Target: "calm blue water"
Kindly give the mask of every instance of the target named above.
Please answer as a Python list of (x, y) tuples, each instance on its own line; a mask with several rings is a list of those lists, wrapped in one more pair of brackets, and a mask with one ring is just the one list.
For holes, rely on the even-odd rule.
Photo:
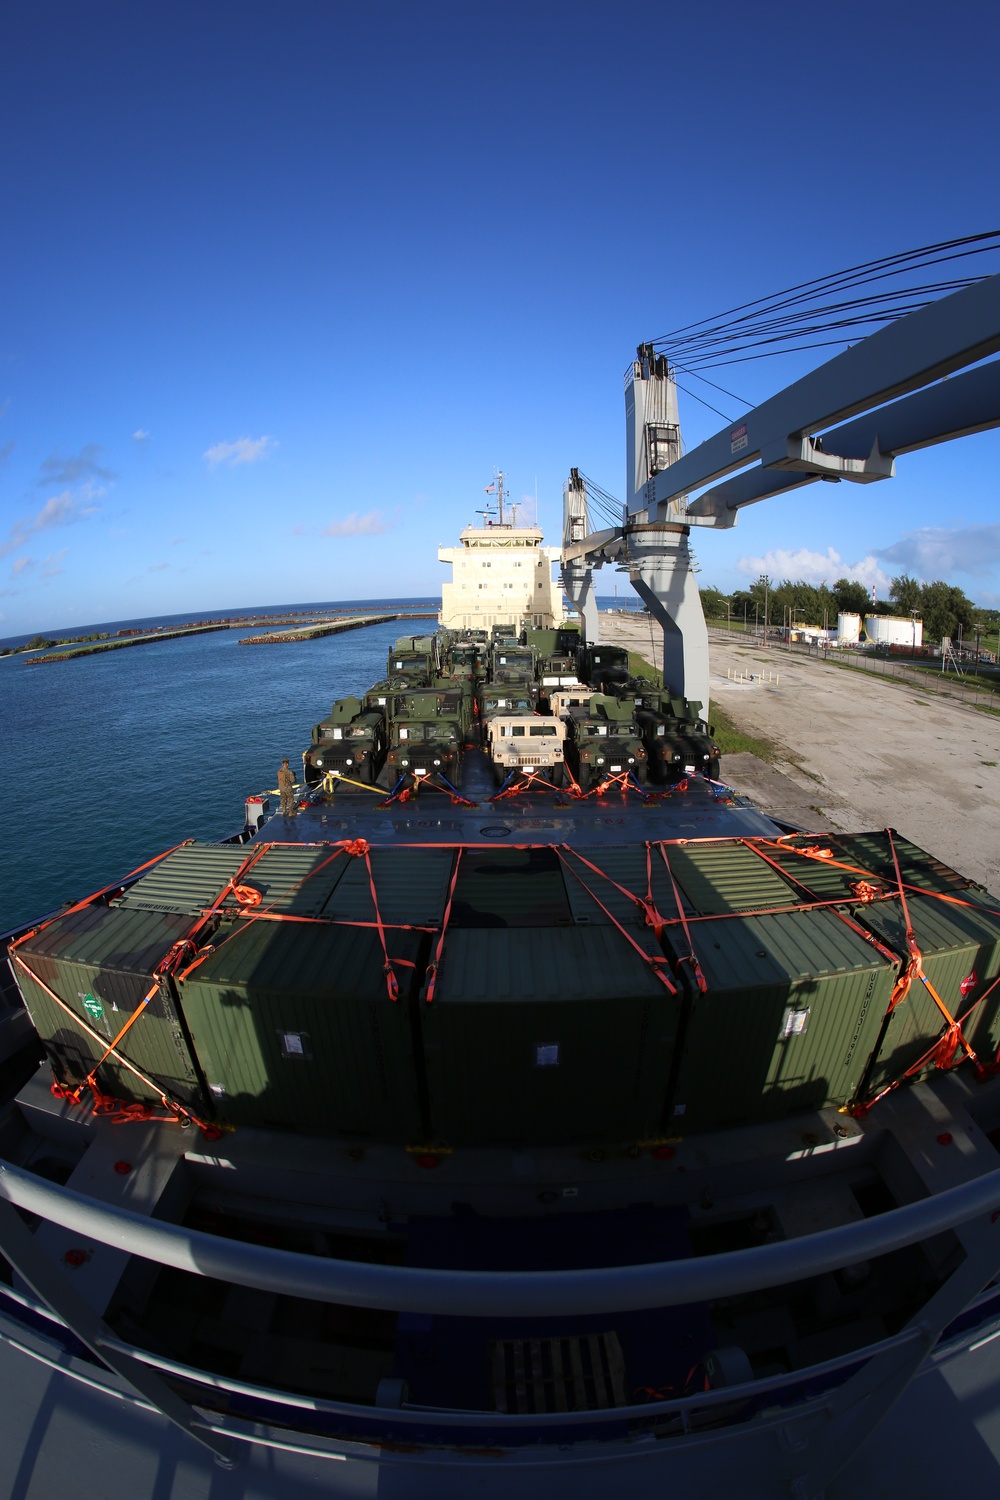
[[(0, 932), (115, 880), (155, 854), (185, 838), (218, 839), (243, 825), (245, 797), (274, 786), (281, 758), (287, 755), (295, 768), (312, 728), (337, 697), (364, 689), (384, 674), (386, 654), (407, 623), (394, 622), (293, 645), (240, 647), (246, 627), (78, 659), (48, 667), (32, 667), (20, 656), (0, 659), (0, 759), (7, 810), (0, 828)], [(395, 607), (421, 607), (423, 600), (396, 600)], [(413, 633), (434, 628), (433, 621), (417, 621)], [(179, 617), (140, 623), (184, 623)]]

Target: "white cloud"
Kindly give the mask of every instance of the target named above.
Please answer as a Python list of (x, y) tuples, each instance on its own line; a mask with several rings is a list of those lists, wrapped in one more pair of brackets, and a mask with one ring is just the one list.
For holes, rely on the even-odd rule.
[[(100, 508), (96, 505), (88, 504), (74, 496), (69, 489), (49, 498), (33, 517), (20, 519), (14, 522), (6, 538), (0, 545), (0, 558), (5, 557), (23, 545), (30, 536), (42, 531), (79, 522), (94, 514)], [(90, 498), (89, 491), (86, 498)]]
[(12, 578), (35, 567), (36, 565), (36, 559), (24, 556), (14, 561), (11, 570), (11, 576)]
[(141, 444), (151, 440), (151, 432), (140, 428), (133, 432), (132, 436), (134, 441)]
[(154, 573), (166, 570), (171, 567), (171, 564), (167, 562), (163, 562), (156, 565), (150, 565), (147, 569), (147, 573)]
[(895, 572), (906, 571), (926, 581), (943, 578), (948, 581), (952, 573), (959, 572), (975, 578), (989, 577), (1000, 563), (1000, 522), (954, 528), (925, 527), (905, 535), (890, 547), (876, 550), (877, 557), (892, 565)]
[(60, 576), (64, 571), (62, 563), (66, 556), (68, 549), (64, 548), (57, 553), (45, 557), (40, 576), (44, 579)]
[(220, 442), (207, 449), (203, 455), (211, 470), (223, 464), (231, 467), (239, 465), (255, 463), (264, 459), (277, 444), (275, 439), (266, 434), (256, 439), (243, 437), (232, 442)]
[(875, 555), (869, 555), (852, 564), (846, 563), (833, 547), (828, 547), (826, 554), (805, 548), (793, 550), (773, 549), (760, 556), (746, 556), (738, 558), (736, 569), (752, 579), (765, 573), (776, 582), (789, 579), (815, 585), (830, 584), (841, 578), (855, 580), (870, 588), (873, 584), (880, 592), (888, 589), (891, 577), (882, 570)]
[(382, 534), (389, 528), (379, 511), (373, 510), (363, 514), (351, 512), (343, 520), (330, 523), (323, 531), (323, 535), (333, 537), (361, 536)]

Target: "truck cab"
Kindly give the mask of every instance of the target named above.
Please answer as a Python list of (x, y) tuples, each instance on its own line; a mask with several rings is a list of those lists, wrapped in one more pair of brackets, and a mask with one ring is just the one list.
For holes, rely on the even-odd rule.
[(455, 642), (447, 653), (443, 665), (443, 670), (459, 681), (468, 681), (474, 684), (484, 679), (486, 674), (485, 665), (480, 656), (480, 649), (478, 643), (463, 639)]
[(392, 694), (387, 705), (387, 715), (390, 721), (421, 715), (426, 717), (431, 714), (440, 719), (456, 719), (464, 738), (472, 724), (473, 712), (473, 700), (471, 690), (466, 691), (465, 685), (449, 678), (436, 678), (431, 686)]
[(368, 710), (359, 698), (351, 696), (334, 703), (328, 716), (313, 728), (311, 745), (303, 756), (305, 780), (309, 787), (318, 785), (326, 774), (339, 775), (373, 784), (381, 767), (385, 752), (385, 726), (382, 714), (376, 710)]
[(566, 716), (572, 709), (588, 709), (593, 690), (586, 684), (576, 682), (552, 690), (549, 695), (550, 712), (556, 716)]
[(612, 685), (626, 682), (630, 675), (628, 651), (621, 647), (598, 644), (581, 647), (578, 660), (580, 678), (591, 684), (593, 688), (603, 693), (607, 693)]
[(439, 772), (455, 783), (460, 774), (464, 737), (461, 715), (430, 692), (410, 692), (397, 695), (390, 707), (391, 715), (388, 728), (389, 742), (385, 765), (385, 779), (391, 785), (407, 774), (417, 779)]
[(488, 743), (490, 721), (498, 715), (533, 715), (535, 711), (535, 694), (533, 689), (521, 684), (487, 683), (481, 686), (479, 693), (479, 704), (481, 739), (484, 746)]
[(395, 649), (388, 654), (386, 672), (387, 678), (402, 677), (415, 686), (429, 684), (436, 669), (433, 653), (422, 650), (411, 649)]
[(535, 654), (532, 649), (515, 644), (510, 646), (498, 644), (494, 644), (490, 652), (491, 678), (492, 682), (511, 683), (522, 682), (532, 684), (535, 678)]
[(545, 689), (578, 683), (575, 659), (568, 653), (552, 652), (538, 659), (536, 671), (538, 683)]

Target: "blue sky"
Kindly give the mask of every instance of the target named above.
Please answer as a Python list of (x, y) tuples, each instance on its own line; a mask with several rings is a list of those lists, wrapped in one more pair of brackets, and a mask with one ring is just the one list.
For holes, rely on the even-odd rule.
[[(0, 237), (0, 634), (71, 626), (96, 620), (283, 601), (430, 593), (441, 586), (436, 550), (472, 518), (497, 463), (518, 495), (539, 495), (540, 521), (557, 541), (563, 479), (574, 464), (619, 495), (624, 487), (623, 371), (637, 342), (734, 304), (878, 255), (992, 227), (997, 219), (997, 6), (729, 4), (453, 3), (65, 3), (35, 0), (6, 9), (0, 55), (2, 230)], [(981, 600), (1000, 600), (999, 433), (992, 432), (899, 461), (896, 481), (868, 488), (818, 485), (747, 510), (733, 533), (695, 537), (704, 580), (731, 589), (763, 565), (775, 573), (945, 576)], [(755, 402), (805, 368), (793, 359), (746, 366), (733, 390)], [(716, 431), (721, 419), (682, 395), (682, 424), (689, 445)]]

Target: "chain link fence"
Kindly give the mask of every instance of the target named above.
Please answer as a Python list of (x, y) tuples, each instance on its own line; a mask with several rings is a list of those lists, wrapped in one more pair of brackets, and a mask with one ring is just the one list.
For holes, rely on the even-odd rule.
[(953, 668), (943, 671), (939, 662), (924, 667), (901, 659), (865, 652), (770, 639), (765, 643), (762, 632), (723, 629), (709, 624), (709, 638), (719, 642), (738, 643), (766, 649), (777, 656), (798, 656), (826, 662), (842, 670), (857, 671), (898, 680), (927, 693), (949, 698), (988, 712), (1000, 713), (1000, 675), (995, 686), (988, 686), (979, 680), (967, 681), (956, 674)]

